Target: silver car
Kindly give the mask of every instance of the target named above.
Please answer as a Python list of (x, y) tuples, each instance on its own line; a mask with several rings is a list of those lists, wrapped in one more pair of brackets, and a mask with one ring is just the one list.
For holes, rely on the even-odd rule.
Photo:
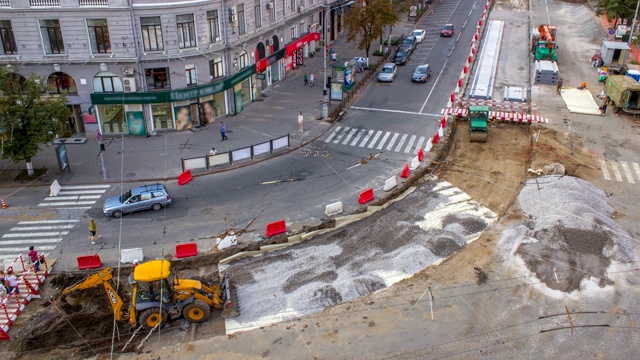
[(397, 74), (397, 68), (396, 64), (392, 63), (385, 63), (382, 68), (377, 78), (379, 82), (393, 82), (393, 81)]
[(162, 184), (154, 184), (150, 185), (145, 185), (131, 189), (122, 195), (110, 198), (106, 200), (103, 206), (103, 213), (107, 216), (112, 216), (117, 218), (121, 217), (124, 213), (130, 213), (138, 211), (152, 209), (156, 211), (161, 209), (172, 202), (171, 196), (167, 188)]

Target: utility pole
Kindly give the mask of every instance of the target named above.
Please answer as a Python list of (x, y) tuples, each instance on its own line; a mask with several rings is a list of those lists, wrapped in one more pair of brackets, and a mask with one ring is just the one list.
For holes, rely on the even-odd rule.
[(99, 130), (96, 134), (96, 138), (98, 142), (99, 146), (99, 154), (101, 161), (103, 177), (103, 180), (107, 181), (107, 171), (105, 165), (103, 154), (105, 150), (105, 146), (101, 141), (102, 134)]

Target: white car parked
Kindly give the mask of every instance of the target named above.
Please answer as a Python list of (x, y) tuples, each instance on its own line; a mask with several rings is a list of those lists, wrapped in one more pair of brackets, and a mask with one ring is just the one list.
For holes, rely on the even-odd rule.
[(426, 31), (422, 29), (415, 29), (412, 33), (412, 34), (416, 39), (417, 43), (421, 43), (424, 39), (426, 35)]

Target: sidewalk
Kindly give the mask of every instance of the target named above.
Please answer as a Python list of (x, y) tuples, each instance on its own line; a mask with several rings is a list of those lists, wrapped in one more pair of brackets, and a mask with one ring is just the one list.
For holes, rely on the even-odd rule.
[[(80, 184), (111, 183), (139, 181), (162, 181), (175, 178), (182, 172), (181, 159), (207, 155), (212, 146), (220, 153), (258, 143), (291, 133), (291, 147), (297, 147), (315, 139), (331, 128), (332, 124), (319, 120), (321, 114), (323, 94), (323, 57), (321, 53), (303, 60), (305, 64), (287, 72), (285, 79), (274, 84), (270, 95), (261, 97), (245, 108), (241, 113), (224, 117), (200, 132), (182, 131), (158, 131), (157, 135), (144, 138), (121, 136), (102, 138), (107, 150), (103, 154), (108, 180), (103, 180), (97, 140), (90, 137), (85, 144), (66, 144), (71, 171), (59, 172), (53, 146), (46, 146), (33, 160), (34, 168), (48, 168), (47, 179), (35, 181), (31, 185), (49, 185), (55, 178), (62, 184)], [(0, 187), (28, 185), (29, 181), (17, 182), (13, 180), (19, 170), (26, 168), (24, 163), (15, 164), (3, 158), (0, 162)], [(346, 32), (330, 45), (344, 62), (358, 56), (364, 57), (364, 51), (358, 50), (355, 45), (345, 42)], [(395, 36), (408, 32), (415, 26), (405, 18), (393, 30)], [(218, 128), (221, 119), (227, 126), (228, 140), (222, 143)], [(305, 73), (315, 75), (315, 86), (304, 87), (303, 78)], [(302, 110), (304, 118), (304, 133), (298, 133), (297, 116)], [(340, 103), (332, 100), (329, 112)], [(212, 171), (228, 171), (230, 167), (220, 167)], [(375, 63), (380, 58), (371, 56), (369, 61)], [(331, 69), (328, 61), (327, 73), (330, 77)], [(371, 53), (377, 48), (373, 45)]]

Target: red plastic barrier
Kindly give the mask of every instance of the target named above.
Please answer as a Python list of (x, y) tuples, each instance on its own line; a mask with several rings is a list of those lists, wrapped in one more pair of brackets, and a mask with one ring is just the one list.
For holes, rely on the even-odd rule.
[(442, 128), (445, 128), (446, 126), (446, 117), (443, 116), (442, 120), (441, 118), (441, 123), (440, 123)]
[(373, 190), (374, 189), (370, 188), (361, 193), (358, 200), (359, 204), (364, 204), (374, 199), (374, 195)]
[(190, 170), (187, 170), (179, 175), (178, 180), (178, 185), (182, 186), (191, 181), (193, 178)]
[(180, 244), (176, 245), (176, 258), (183, 258), (197, 256), (198, 251), (197, 250), (197, 244), (195, 243), (188, 243), (184, 244)]
[(436, 132), (432, 139), (432, 144), (436, 144), (439, 142), (440, 136), (439, 138), (439, 134), (440, 133)]
[(419, 161), (423, 161), (424, 157), (424, 152), (422, 147), (421, 147), (418, 152), (417, 154), (418, 158)]
[(463, 84), (463, 78), (461, 78), (463, 77), (459, 78), (458, 83), (458, 85), (460, 88)]
[(410, 170), (408, 162), (405, 165), (401, 174), (401, 178), (408, 178), (409, 174), (410, 174)]
[(453, 90), (450, 96), (450, 101), (453, 101), (451, 102), (455, 101), (455, 93)]
[(99, 268), (103, 266), (103, 264), (99, 256), (100, 255), (83, 255), (85, 256), (81, 256), (77, 257), (78, 270), (82, 270), (93, 269)]
[(468, 73), (468, 63), (466, 63), (463, 69), (463, 71), (465, 74)]
[(286, 232), (286, 227), (285, 220), (280, 220), (275, 222), (267, 224), (266, 229), (266, 236), (269, 237), (276, 235), (281, 234)]

